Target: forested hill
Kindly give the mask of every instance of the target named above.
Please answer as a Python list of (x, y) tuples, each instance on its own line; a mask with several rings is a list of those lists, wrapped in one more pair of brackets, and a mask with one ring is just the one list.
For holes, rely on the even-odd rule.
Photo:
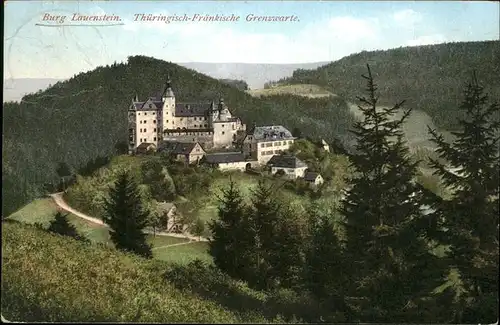
[(5, 103), (3, 108), (4, 128), (3, 144), (2, 195), (3, 216), (8, 215), (22, 205), (43, 193), (43, 184), (57, 180), (56, 167), (60, 162), (65, 162), (75, 170), (94, 158), (114, 154), (117, 141), (127, 141), (127, 110), (135, 94), (144, 99), (163, 89), (167, 74), (171, 75), (174, 91), (178, 101), (202, 101), (215, 100), (222, 95), (228, 106), (250, 126), (254, 123), (261, 124), (279, 123), (291, 129), (298, 127), (305, 133), (315, 136), (320, 135), (332, 141), (333, 135), (345, 134), (350, 120), (346, 103), (340, 99), (308, 99), (296, 96), (276, 96), (257, 99), (236, 88), (194, 71), (169, 62), (141, 56), (130, 57), (126, 64), (115, 64), (77, 75), (67, 81), (59, 82), (45, 91), (25, 96), (20, 103)]
[(483, 41), (481, 42), (467, 42), (400, 48), (383, 51), (363, 52), (351, 55), (314, 70), (296, 70), (292, 77), (280, 80), (280, 84), (302, 84), (306, 83), (319, 85), (334, 93), (351, 101), (359, 94), (360, 87), (364, 87), (364, 82), (359, 76), (366, 73), (366, 64), (369, 63), (380, 93), (380, 103), (385, 104), (392, 104), (400, 100), (406, 100), (406, 107), (418, 108), (428, 113), (434, 120), (439, 127), (451, 129), (455, 126), (458, 115), (457, 106), (463, 98), (464, 83), (469, 80), (473, 69), (475, 69), (480, 83), (484, 85), (492, 98), (500, 98), (500, 41)]

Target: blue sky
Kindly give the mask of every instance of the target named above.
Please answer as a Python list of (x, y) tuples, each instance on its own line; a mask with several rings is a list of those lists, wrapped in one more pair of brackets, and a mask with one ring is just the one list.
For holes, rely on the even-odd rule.
[[(91, 70), (98, 66), (126, 60), (127, 56), (140, 54), (175, 62), (235, 62), (258, 63), (298, 63), (336, 60), (347, 55), (365, 50), (383, 49), (457, 41), (471, 41), (499, 39), (499, 4), (494, 2), (412, 2), (310, 1), (154, 1), (6, 1), (5, 5), (4, 62), (4, 78), (67, 78), (81, 71)], [(134, 14), (174, 15), (240, 15), (239, 22), (134, 22)], [(70, 20), (74, 13), (85, 15), (118, 15), (124, 25), (100, 27), (103, 22), (90, 22), (91, 26), (62, 26), (55, 22), (42, 20), (46, 13), (53, 15), (66, 15), (65, 24), (80, 24)], [(279, 16), (296, 15), (300, 20), (295, 22), (246, 22), (245, 17), (250, 14), (257, 16)], [(37, 23), (53, 24), (57, 27), (36, 26)]]

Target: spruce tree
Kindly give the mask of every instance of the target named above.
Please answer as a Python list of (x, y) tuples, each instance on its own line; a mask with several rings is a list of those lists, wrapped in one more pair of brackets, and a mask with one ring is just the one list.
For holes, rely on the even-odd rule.
[(275, 194), (275, 189), (270, 185), (268, 186), (264, 180), (259, 180), (257, 188), (253, 191), (250, 210), (247, 223), (250, 230), (254, 235), (254, 250), (250, 252), (255, 277), (253, 283), (257, 288), (266, 290), (275, 288), (278, 276), (271, 263), (271, 259), (276, 255), (277, 248), (275, 242), (278, 234), (281, 206)]
[(341, 311), (345, 309), (343, 298), (343, 291), (345, 287), (345, 280), (343, 258), (342, 250), (338, 236), (334, 229), (332, 220), (328, 215), (324, 214), (319, 215), (314, 211), (311, 216), (310, 221), (310, 232), (308, 249), (307, 249), (304, 273), (304, 279), (308, 290), (320, 301), (328, 303), (337, 310)]
[(353, 132), (357, 139), (356, 152), (349, 157), (357, 174), (351, 179), (351, 187), (342, 203), (341, 211), (346, 218), (346, 265), (352, 286), (349, 291), (349, 303), (354, 313), (351, 317), (355, 320), (374, 322), (400, 321), (413, 322), (424, 321), (430, 316), (421, 314), (421, 308), (429, 298), (431, 291), (444, 281), (444, 271), (439, 265), (437, 258), (430, 253), (425, 236), (425, 229), (420, 226), (424, 217), (421, 206), (422, 191), (414, 181), (417, 163), (410, 160), (408, 149), (403, 137), (402, 126), (410, 114), (409, 110), (405, 111), (399, 119), (394, 117), (401, 109), (403, 101), (389, 108), (377, 107), (378, 98), (376, 94), (377, 89), (368, 66), (368, 74), (363, 76), (367, 81), (368, 98), (358, 97), (364, 120), (355, 123)]
[(437, 145), (439, 157), (448, 163), (444, 165), (437, 160), (431, 160), (432, 167), (436, 168), (436, 173), (453, 192), (451, 200), (442, 201), (435, 206), (436, 214), (443, 222), (442, 226), (445, 231), (444, 237), (450, 248), (449, 256), (458, 271), (468, 298), (464, 303), (463, 316), (458, 316), (457, 322), (495, 322), (498, 318), (498, 228), (499, 206), (499, 158), (500, 108), (498, 103), (491, 103), (475, 75), (465, 88), (464, 100), (459, 108), (464, 112), (465, 118), (458, 120), (461, 130), (453, 133), (455, 140), (451, 143), (446, 142), (441, 134), (429, 128), (433, 142)]
[(275, 235), (272, 248), (269, 255), (269, 264), (272, 271), (271, 276), (278, 281), (277, 285), (282, 288), (299, 289), (303, 286), (302, 281), (302, 276), (305, 260), (304, 242), (305, 238), (304, 234), (303, 227), (296, 213), (290, 207), (285, 210), (284, 208), (279, 215), (279, 218), (275, 226), (276, 235)]
[(119, 174), (114, 186), (110, 187), (109, 192), (109, 198), (106, 199), (104, 205), (105, 213), (104, 220), (111, 228), (110, 236), (117, 249), (132, 252), (147, 258), (152, 258), (151, 246), (146, 243), (146, 236), (143, 230), (147, 225), (149, 213), (143, 206), (140, 192), (137, 185), (127, 171), (124, 171)]
[(212, 237), (209, 242), (209, 250), (214, 259), (215, 265), (222, 271), (235, 278), (244, 279), (245, 275), (242, 273), (245, 267), (244, 262), (245, 251), (249, 249), (242, 240), (245, 231), (244, 227), (245, 207), (241, 194), (234, 181), (231, 180), (227, 189), (222, 189), (222, 196), (219, 197), (218, 218), (209, 223), (209, 228), (212, 234)]
[(48, 228), (48, 231), (62, 235), (72, 237), (76, 239), (80, 239), (80, 237), (74, 225), (70, 224), (67, 218), (67, 215), (62, 213), (63, 212), (58, 211), (55, 215)]

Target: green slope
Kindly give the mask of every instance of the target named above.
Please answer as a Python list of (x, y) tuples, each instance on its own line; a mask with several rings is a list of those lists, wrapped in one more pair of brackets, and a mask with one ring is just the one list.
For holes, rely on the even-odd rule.
[(279, 84), (313, 84), (321, 86), (351, 102), (355, 101), (356, 96), (360, 95), (360, 91), (365, 88), (365, 81), (360, 76), (367, 73), (366, 64), (369, 63), (380, 93), (380, 104), (392, 105), (399, 100), (406, 100), (406, 107), (423, 110), (431, 116), (439, 128), (453, 129), (456, 125), (456, 118), (460, 116), (456, 106), (462, 101), (462, 94), (465, 82), (469, 80), (473, 69), (475, 69), (479, 80), (494, 98), (500, 98), (500, 41), (476, 42), (451, 43), (425, 46), (399, 48), (382, 51), (365, 51), (345, 57), (339, 60), (313, 70), (296, 70), (292, 77), (281, 80)]
[(149, 322), (168, 323), (185, 322), (202, 323), (267, 322), (265, 318), (257, 313), (237, 312), (231, 311), (212, 301), (197, 296), (189, 291), (176, 289), (163, 278), (168, 265), (160, 261), (143, 259), (127, 254), (51, 234), (33, 227), (10, 221), (2, 223), (2, 316), (11, 321), (84, 322)]
[(262, 98), (255, 98), (236, 88), (204, 75), (169, 62), (141, 56), (130, 57), (127, 63), (101, 67), (89, 72), (81, 73), (66, 81), (58, 83), (42, 92), (25, 96), (21, 103), (6, 103), (3, 109), (4, 127), (2, 180), (4, 217), (43, 193), (42, 187), (44, 183), (57, 181), (55, 170), (58, 163), (64, 161), (76, 169), (98, 156), (106, 156), (114, 153), (117, 141), (127, 141), (127, 110), (132, 98), (136, 94), (143, 99), (161, 90), (168, 72), (172, 76), (174, 89), (178, 101), (202, 101), (215, 100), (222, 95), (228, 105), (250, 126), (254, 123), (263, 124), (280, 123), (290, 128), (299, 127), (312, 134), (331, 138), (338, 133), (344, 133), (350, 117), (347, 106), (342, 99), (309, 99), (296, 96), (277, 96)]

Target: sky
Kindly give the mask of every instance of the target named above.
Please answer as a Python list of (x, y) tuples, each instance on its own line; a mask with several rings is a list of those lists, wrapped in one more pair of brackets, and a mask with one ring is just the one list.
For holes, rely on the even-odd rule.
[[(443, 1), (382, 1), (183, 1), (19, 1), (7, 0), (4, 4), (4, 79), (17, 78), (68, 78), (77, 73), (115, 62), (124, 62), (130, 55), (145, 55), (172, 62), (257, 63), (302, 63), (338, 60), (347, 55), (363, 51), (460, 41), (499, 40), (500, 4), (496, 2), (464, 1), (447, 2)], [(239, 16), (239, 21), (181, 21), (167, 23), (163, 21), (134, 21), (140, 15), (186, 16), (200, 15)], [(296, 21), (246, 21), (247, 15), (260, 16), (296, 16)], [(118, 21), (73, 21), (73, 16), (104, 15), (119, 17)], [(48, 16), (65, 16), (64, 20), (48, 20)]]

